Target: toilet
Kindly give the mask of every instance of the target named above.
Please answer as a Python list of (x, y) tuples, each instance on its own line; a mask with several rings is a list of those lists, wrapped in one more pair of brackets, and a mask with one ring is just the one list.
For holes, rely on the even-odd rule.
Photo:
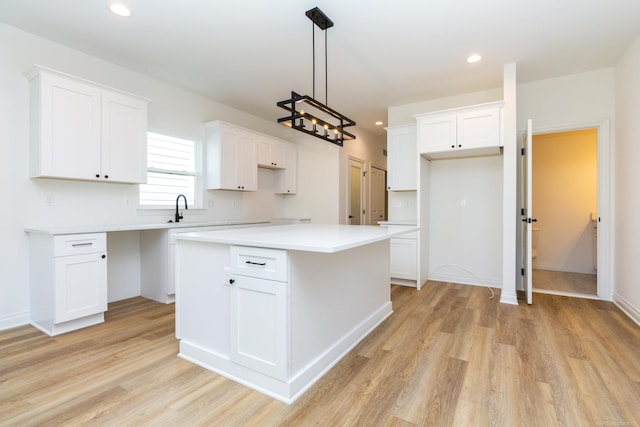
[(537, 255), (537, 246), (539, 234), (539, 228), (537, 227), (533, 227), (532, 230), (532, 259), (536, 259)]

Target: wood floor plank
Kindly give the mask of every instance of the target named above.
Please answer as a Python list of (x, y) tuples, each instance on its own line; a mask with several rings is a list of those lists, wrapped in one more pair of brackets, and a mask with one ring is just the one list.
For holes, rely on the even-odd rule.
[(0, 332), (0, 426), (179, 426), (405, 426), (546, 426), (640, 425), (640, 329), (612, 303), (537, 294), (533, 305), (503, 305), (483, 287), (427, 282), (421, 291), (396, 285), (391, 288), (394, 313), (293, 404), (287, 405), (177, 357), (178, 344), (174, 336), (174, 307), (138, 297), (110, 304), (105, 323), (51, 338), (28, 326)]

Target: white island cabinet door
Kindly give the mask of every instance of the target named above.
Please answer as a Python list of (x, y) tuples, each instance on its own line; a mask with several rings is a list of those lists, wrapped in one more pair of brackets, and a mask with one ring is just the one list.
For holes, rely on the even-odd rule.
[(230, 338), (231, 342), (230, 359), (234, 362), (254, 370), (281, 380), (287, 380), (287, 326), (288, 322), (287, 283), (244, 276), (234, 275), (231, 286), (230, 323), (231, 329)]
[(103, 312), (107, 310), (107, 268), (106, 255), (102, 253), (90, 253), (78, 255), (55, 257), (55, 314), (54, 323), (60, 323)]

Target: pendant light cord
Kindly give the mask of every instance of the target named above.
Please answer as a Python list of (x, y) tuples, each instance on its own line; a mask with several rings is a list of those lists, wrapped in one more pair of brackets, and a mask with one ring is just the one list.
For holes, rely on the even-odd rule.
[(313, 92), (312, 90), (314, 100), (315, 98), (315, 75), (316, 71), (315, 62), (315, 25), (313, 21), (312, 22), (312, 69), (313, 67), (312, 74), (312, 79), (313, 79), (312, 84)]
[(325, 105), (329, 106), (328, 101), (328, 57), (327, 52), (328, 54), (327, 45), (327, 31), (326, 29), (324, 30), (325, 36)]
[[(312, 90), (314, 100), (316, 96), (315, 86), (316, 74), (315, 58), (316, 60), (315, 49), (315, 25), (313, 21), (312, 22), (312, 79)], [(329, 106), (328, 105), (328, 47), (328, 42), (327, 29), (324, 30), (325, 36), (325, 105)]]

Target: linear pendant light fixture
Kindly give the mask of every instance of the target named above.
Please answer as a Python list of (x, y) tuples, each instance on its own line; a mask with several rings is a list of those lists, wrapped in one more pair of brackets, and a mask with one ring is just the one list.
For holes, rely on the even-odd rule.
[[(312, 21), (313, 67), (313, 97), (302, 95), (292, 91), (290, 99), (277, 102), (277, 106), (289, 111), (289, 115), (278, 119), (279, 123), (305, 133), (341, 146), (345, 140), (357, 139), (354, 135), (344, 130), (344, 128), (357, 125), (354, 121), (341, 114), (328, 106), (327, 45), (327, 29), (335, 24), (317, 7), (306, 12), (306, 16)], [(325, 32), (325, 104), (321, 103), (315, 99), (315, 25)]]

